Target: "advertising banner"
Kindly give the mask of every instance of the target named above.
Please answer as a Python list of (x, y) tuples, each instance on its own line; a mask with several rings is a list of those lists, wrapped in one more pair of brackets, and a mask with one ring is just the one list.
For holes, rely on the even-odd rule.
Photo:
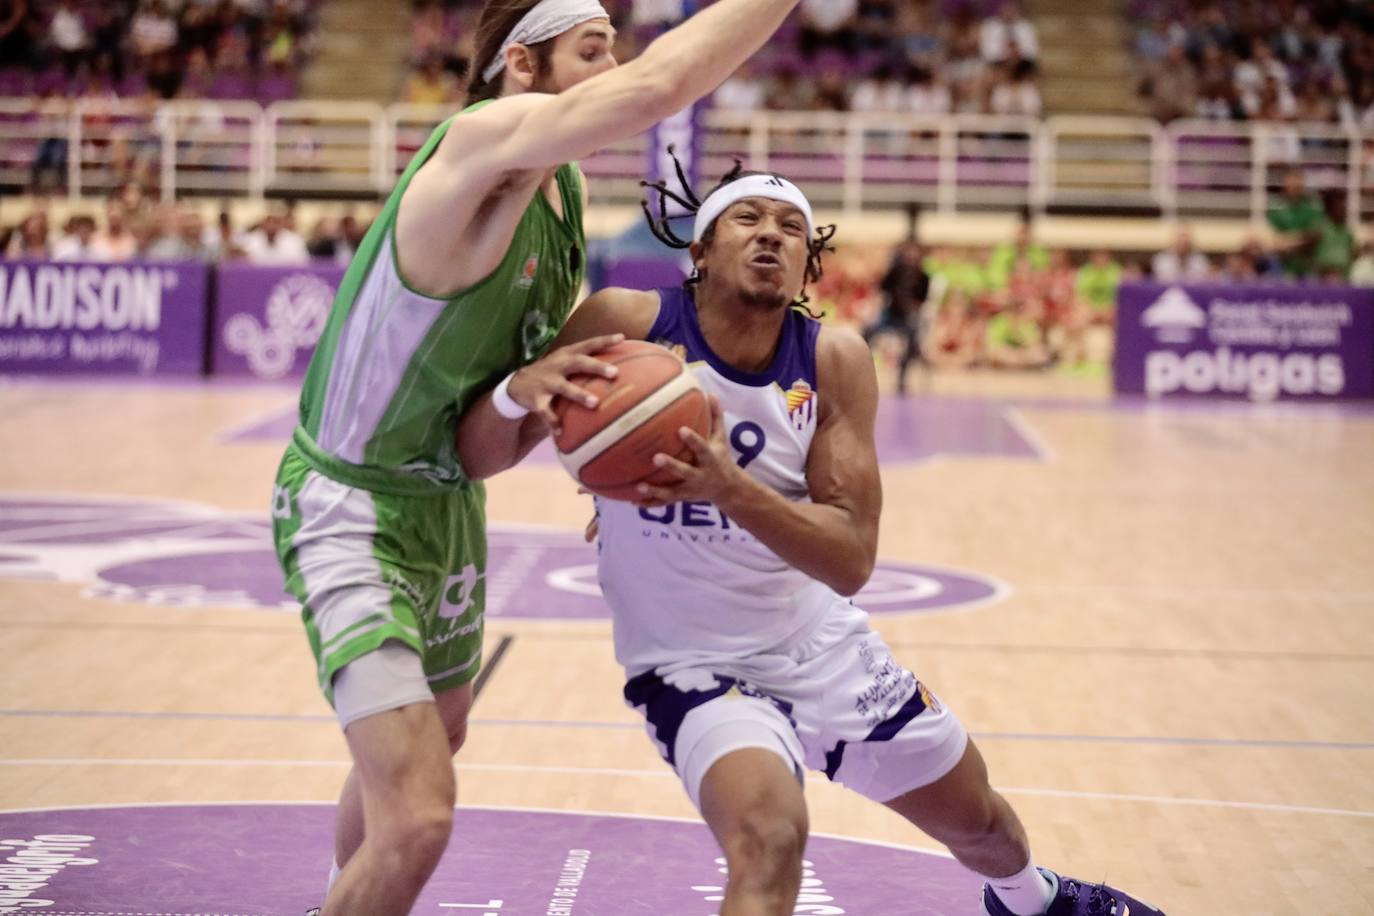
[(1374, 290), (1331, 286), (1314, 286), (1126, 283), (1119, 289), (1114, 373), (1116, 392), (1159, 398), (1219, 396), (1257, 401), (1374, 398)]
[(269, 380), (302, 378), (324, 327), (345, 268), (324, 263), (295, 267), (273, 267), (226, 263), (219, 268), (216, 280), (216, 304), (211, 349), (212, 370), (215, 375), (248, 377)]
[(51, 374), (84, 373), (108, 375), (200, 375), (204, 370), (204, 345), (207, 322), (208, 266), (195, 262), (58, 263), (0, 260), (0, 374)]

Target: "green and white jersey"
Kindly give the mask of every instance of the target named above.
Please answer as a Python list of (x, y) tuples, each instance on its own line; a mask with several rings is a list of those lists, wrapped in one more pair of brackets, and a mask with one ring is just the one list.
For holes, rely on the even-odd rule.
[(408, 166), (384, 208), (365, 237), (343, 279), (303, 387), (295, 444), (318, 471), (352, 486), (392, 492), (417, 492), (463, 484), (465, 479), (455, 453), (456, 422), (476, 396), (510, 372), (542, 356), (571, 311), (584, 279), (585, 255), (580, 182), (575, 165), (560, 166), (556, 177), (564, 215), (561, 219), (541, 191), (535, 195), (519, 223), (504, 259), (492, 273), (470, 288), (440, 299), (408, 287), (397, 266), (395, 230), (398, 205), (415, 173), (428, 160), (447, 131), (462, 123), (460, 114), (439, 125)]

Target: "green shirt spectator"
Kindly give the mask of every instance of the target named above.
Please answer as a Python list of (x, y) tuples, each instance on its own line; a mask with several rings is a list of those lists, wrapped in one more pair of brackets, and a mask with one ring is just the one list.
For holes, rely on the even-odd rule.
[(1285, 173), (1283, 198), (1278, 205), (1270, 209), (1267, 215), (1271, 228), (1282, 235), (1279, 246), (1285, 271), (1290, 275), (1302, 277), (1311, 274), (1314, 268), (1313, 250), (1316, 242), (1319, 225), (1327, 215), (1320, 201), (1306, 192), (1304, 173), (1296, 167)]
[(1347, 278), (1357, 253), (1358, 247), (1355, 237), (1348, 224), (1345, 193), (1332, 189), (1323, 196), (1324, 212), (1322, 219), (1316, 226), (1317, 238), (1312, 257), (1316, 273), (1323, 279), (1343, 283)]
[(1049, 269), (1049, 252), (1042, 246), (1032, 242), (1028, 225), (1022, 223), (1018, 227), (1014, 240), (1000, 244), (994, 248), (988, 259), (986, 273), (990, 289), (1004, 289), (1008, 284), (1009, 279), (1017, 262), (1026, 259), (1037, 272)]
[(1078, 270), (1075, 280), (1075, 289), (1078, 294), (1095, 312), (1111, 312), (1115, 307), (1117, 290), (1121, 282), (1122, 266), (1111, 258), (1106, 251), (1098, 251)]

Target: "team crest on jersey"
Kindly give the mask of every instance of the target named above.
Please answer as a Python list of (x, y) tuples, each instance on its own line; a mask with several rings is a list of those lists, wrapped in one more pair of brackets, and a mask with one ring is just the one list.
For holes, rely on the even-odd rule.
[(802, 430), (814, 420), (815, 390), (803, 379), (797, 379), (785, 394), (789, 417), (796, 429)]
[(929, 690), (923, 682), (917, 680), (916, 684), (924, 706), (938, 715), (942, 710), (940, 703)]
[(514, 284), (521, 289), (530, 289), (534, 284), (538, 269), (539, 262), (539, 258), (537, 254), (533, 254), (528, 258), (520, 275)]

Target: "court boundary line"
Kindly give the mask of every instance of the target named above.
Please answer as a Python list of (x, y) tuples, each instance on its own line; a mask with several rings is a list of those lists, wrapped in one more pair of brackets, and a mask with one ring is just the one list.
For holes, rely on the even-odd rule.
[(1002, 416), (1032, 449), (1037, 455), (1038, 460), (1045, 464), (1055, 464), (1059, 462), (1057, 454), (1044, 437), (1022, 413), (1020, 406), (1008, 405), (1002, 408)]

